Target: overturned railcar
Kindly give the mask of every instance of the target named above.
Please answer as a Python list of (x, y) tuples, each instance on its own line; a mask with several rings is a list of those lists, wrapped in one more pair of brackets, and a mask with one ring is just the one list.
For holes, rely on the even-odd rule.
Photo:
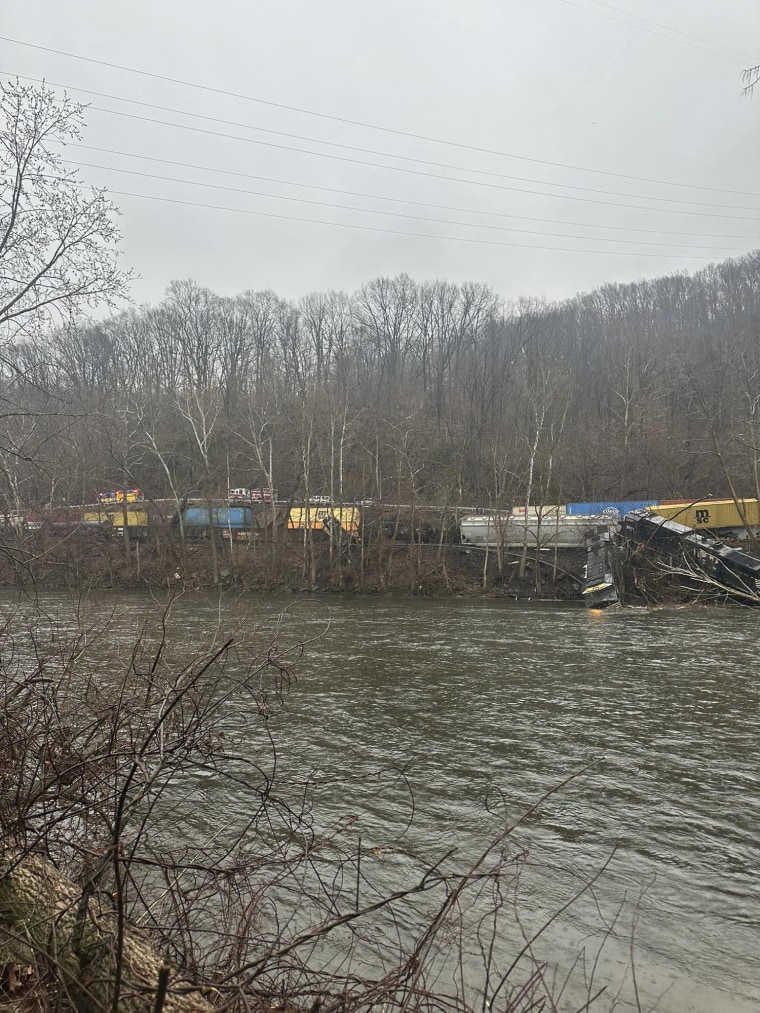
[(587, 531), (599, 527), (607, 527), (616, 525), (616, 520), (608, 516), (570, 516), (558, 513), (551, 513), (543, 517), (535, 514), (518, 516), (512, 515), (484, 514), (465, 517), (460, 520), (460, 537), (462, 544), (486, 547), (521, 548), (525, 545), (532, 549), (547, 550), (558, 548), (585, 548)]
[(619, 605), (620, 601), (613, 561), (613, 540), (609, 527), (600, 526), (588, 532), (586, 537), (587, 555), (582, 592), (585, 604), (590, 609), (605, 609)]
[(760, 559), (744, 551), (725, 545), (722, 541), (685, 525), (645, 510), (631, 512), (624, 517), (621, 526), (621, 533), (644, 547), (650, 547), (656, 551), (671, 554), (692, 550), (700, 554), (697, 558), (710, 560), (705, 569), (705, 577), (745, 602), (760, 604)]

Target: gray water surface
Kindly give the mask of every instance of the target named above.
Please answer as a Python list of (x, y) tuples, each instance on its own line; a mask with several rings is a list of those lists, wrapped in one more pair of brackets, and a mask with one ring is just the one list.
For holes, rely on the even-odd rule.
[[(285, 708), (273, 725), (282, 784), (296, 786), (308, 778), (315, 826), (329, 828), (344, 822), (372, 855), (403, 846), (432, 858), (454, 849), (465, 866), (489, 838), (516, 821), (550, 789), (576, 774), (517, 831), (532, 855), (520, 889), (525, 921), (539, 923), (565, 903), (581, 876), (591, 876), (610, 860), (598, 882), (553, 925), (547, 937), (555, 964), (569, 966), (585, 941), (598, 937), (600, 923), (612, 926), (599, 969), (612, 994), (629, 972), (633, 953), (641, 1008), (671, 1013), (722, 1011), (741, 1013), (760, 1007), (760, 766), (758, 633), (760, 612), (736, 609), (628, 609), (596, 616), (579, 610), (478, 601), (368, 598), (286, 599), (247, 597), (219, 602), (190, 596), (174, 605), (173, 634), (193, 637), (215, 628), (257, 630), (263, 641), (276, 632), (280, 648), (306, 643)], [(102, 597), (96, 607), (114, 610), (113, 636), (128, 638), (155, 606), (146, 596)], [(220, 821), (235, 819), (235, 798), (226, 794), (216, 805), (187, 812), (193, 836), (218, 831)], [(627, 980), (617, 1009), (635, 1009), (635, 996)], [(44, 600), (51, 612), (65, 613), (60, 600), (48, 595)], [(388, 887), (393, 890), (399, 867), (390, 863)], [(373, 875), (384, 876), (380, 859)]]

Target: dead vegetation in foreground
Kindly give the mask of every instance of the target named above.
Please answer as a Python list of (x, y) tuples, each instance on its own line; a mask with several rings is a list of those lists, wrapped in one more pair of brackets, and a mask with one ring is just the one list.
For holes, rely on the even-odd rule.
[[(232, 1013), (357, 1013), (373, 1010), (403, 1013), (525, 1013), (569, 1007), (539, 951), (544, 928), (529, 933), (515, 915), (521, 871), (529, 857), (514, 835), (522, 820), (504, 829), (465, 870), (456, 869), (452, 854), (419, 856), (398, 845), (388, 853), (398, 869), (396, 889), (384, 891), (372, 873), (373, 849), (337, 826), (320, 830), (305, 789), (277, 783), (277, 722), (292, 684), (298, 653), (271, 640), (264, 647), (229, 638), (194, 647), (172, 641), (170, 608), (129, 647), (110, 640), (108, 626), (89, 623), (84, 609), (68, 632), (37, 610), (17, 611), (7, 620), (0, 643), (0, 741), (2, 849), (0, 883), (0, 1005), (33, 1011), (228, 1011)], [(595, 982), (594, 967), (580, 960), (585, 977), (583, 1010), (605, 991)]]

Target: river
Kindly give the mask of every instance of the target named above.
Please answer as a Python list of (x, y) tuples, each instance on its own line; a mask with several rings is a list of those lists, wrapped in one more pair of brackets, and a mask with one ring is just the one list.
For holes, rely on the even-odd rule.
[[(581, 879), (600, 878), (549, 926), (543, 940), (553, 972), (567, 971), (582, 947), (588, 956), (604, 943), (596, 974), (609, 992), (598, 1008), (636, 1009), (632, 962), (640, 1007), (668, 1013), (745, 1013), (760, 1006), (760, 761), (758, 639), (760, 616), (755, 610), (694, 608), (626, 609), (597, 615), (566, 607), (457, 599), (239, 597), (220, 601), (188, 596), (175, 603), (171, 629), (186, 637), (245, 628), (265, 640), (276, 631), (280, 647), (307, 645), (295, 668), (297, 679), (273, 728), (282, 784), (300, 787), (308, 777), (315, 826), (349, 828), (382, 883), (384, 855), (407, 850), (435, 861), (445, 853), (466, 867), (486, 841), (520, 819), (547, 791), (562, 784), (513, 834), (530, 853), (518, 892), (523, 919), (532, 930), (569, 902)], [(145, 595), (103, 595), (89, 608), (114, 613), (110, 635), (127, 640), (157, 606)], [(192, 835), (217, 832), (220, 818), (234, 820), (234, 798), (224, 797), (207, 826), (197, 806), (187, 813)], [(64, 599), (49, 594), (39, 599), (49, 614), (65, 616)], [(398, 887), (399, 864), (389, 861), (387, 888)]]

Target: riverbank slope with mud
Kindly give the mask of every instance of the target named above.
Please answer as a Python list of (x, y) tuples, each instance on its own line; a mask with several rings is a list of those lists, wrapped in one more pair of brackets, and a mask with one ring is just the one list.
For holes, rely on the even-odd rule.
[(324, 537), (304, 539), (302, 533), (289, 533), (278, 542), (179, 542), (167, 539), (133, 543), (127, 548), (121, 538), (93, 536), (90, 532), (75, 532), (59, 537), (37, 532), (21, 538), (5, 539), (0, 546), (0, 584), (25, 588), (68, 589), (160, 587), (201, 589), (220, 588), (280, 592), (304, 592), (323, 591), (380, 594), (466, 595), (540, 599), (580, 600), (586, 552), (578, 548), (537, 553), (529, 551), (524, 563), (519, 552), (504, 553), (459, 545), (400, 543), (385, 540), (371, 544), (337, 544)]

